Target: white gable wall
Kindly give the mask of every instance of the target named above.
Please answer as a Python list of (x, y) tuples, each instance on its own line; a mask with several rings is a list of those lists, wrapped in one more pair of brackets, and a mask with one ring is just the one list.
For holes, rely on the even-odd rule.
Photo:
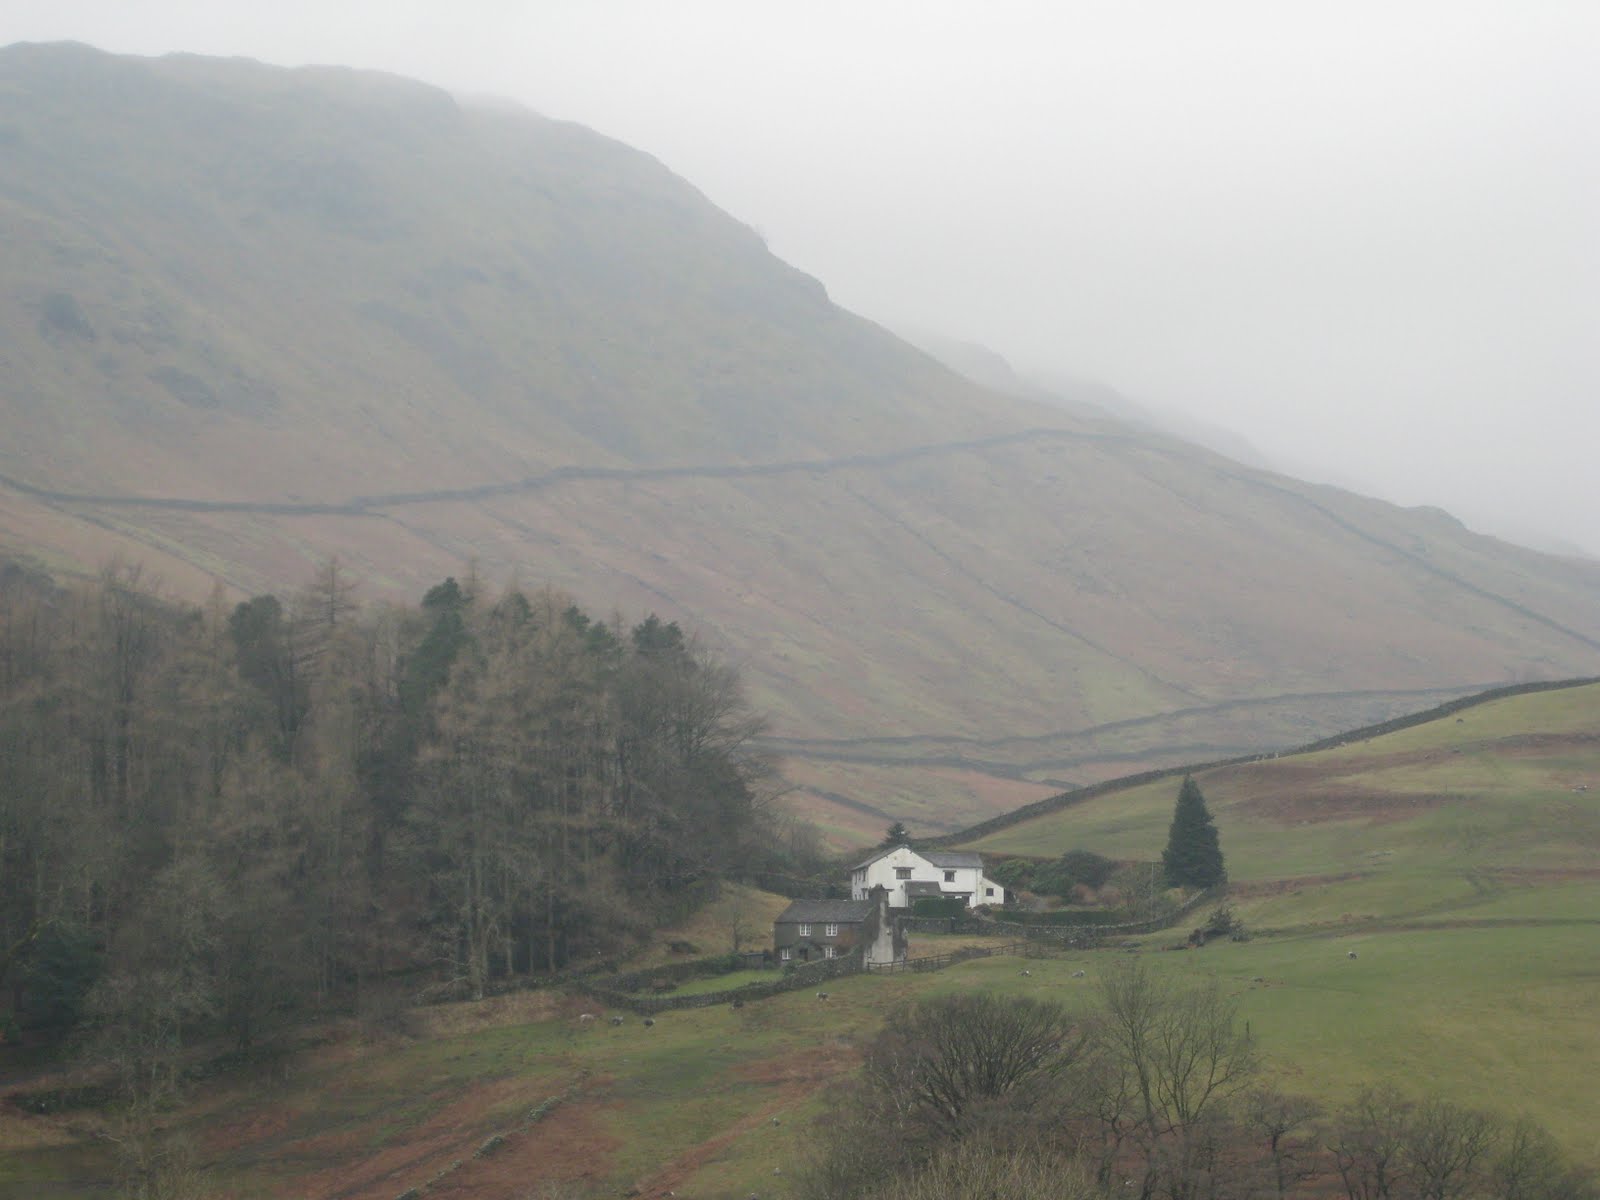
[(909, 908), (905, 885), (909, 882), (934, 883), (945, 893), (966, 893), (968, 907), (1003, 903), (1004, 889), (986, 877), (979, 867), (944, 868), (934, 865), (913, 849), (901, 846), (853, 871), (850, 892), (853, 899), (865, 899), (872, 887), (880, 885), (888, 889), (890, 906), (897, 908)]

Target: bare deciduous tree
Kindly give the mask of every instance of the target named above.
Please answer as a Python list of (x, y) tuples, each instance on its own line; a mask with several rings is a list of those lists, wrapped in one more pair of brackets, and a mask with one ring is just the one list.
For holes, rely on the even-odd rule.
[(1415, 1106), (1407, 1125), (1403, 1149), (1404, 1171), (1417, 1200), (1459, 1200), (1475, 1193), (1496, 1136), (1496, 1123), (1490, 1115), (1438, 1098), (1430, 1098)]
[(1102, 1194), (1082, 1166), (1053, 1146), (1034, 1146), (1021, 1151), (982, 1140), (965, 1139), (940, 1151), (929, 1162), (888, 1182), (877, 1194), (883, 1200), (1090, 1200)]
[(1286, 1094), (1270, 1088), (1253, 1089), (1245, 1098), (1241, 1110), (1242, 1120), (1264, 1152), (1263, 1164), (1273, 1196), (1290, 1197), (1297, 1186), (1322, 1174), (1312, 1127), (1323, 1111), (1315, 1100)]
[[(821, 1141), (819, 1154), (800, 1178), (801, 1194), (811, 1200), (839, 1200), (882, 1191), (898, 1181), (922, 1180), (907, 1196), (988, 1194), (937, 1191), (954, 1177), (988, 1178), (976, 1166), (993, 1155), (1041, 1155), (1054, 1161), (1071, 1152), (1060, 1138), (1060, 1118), (1073, 1068), (1083, 1054), (1084, 1034), (1061, 1006), (1033, 1000), (973, 993), (941, 997), (896, 1009), (867, 1050), (859, 1083), (836, 1107)], [(970, 1143), (974, 1148), (960, 1161), (943, 1158), (952, 1147)], [(1026, 1196), (1038, 1193), (1002, 1190), (996, 1194)], [(1004, 1187), (1021, 1186), (1017, 1176)]]
[(1491, 1195), (1497, 1200), (1593, 1200), (1600, 1192), (1593, 1175), (1570, 1167), (1555, 1140), (1543, 1127), (1524, 1117), (1514, 1121), (1503, 1132), (1497, 1153), (1487, 1172)]
[[(1146, 1200), (1174, 1178), (1170, 1164), (1184, 1160), (1172, 1147), (1189, 1145), (1213, 1110), (1247, 1087), (1260, 1068), (1250, 1036), (1238, 1018), (1236, 1006), (1213, 984), (1178, 986), (1156, 978), (1140, 961), (1125, 961), (1107, 972), (1102, 981), (1102, 1009), (1091, 1027), (1098, 1060), (1091, 1075), (1100, 1091), (1097, 1103), (1107, 1146), (1138, 1145), (1145, 1163), (1138, 1194)], [(1102, 1177), (1109, 1172), (1114, 1157), (1102, 1155)]]
[(1338, 1113), (1329, 1140), (1329, 1148), (1348, 1200), (1397, 1200), (1404, 1177), (1404, 1149), (1410, 1125), (1410, 1105), (1391, 1084), (1365, 1088), (1357, 1098)]
[(939, 998), (893, 1012), (866, 1057), (862, 1071), (870, 1086), (898, 1101), (912, 1120), (926, 1124), (947, 1137), (958, 1138), (968, 1129), (976, 1111), (990, 1101), (1036, 1095), (1062, 1076), (1082, 1055), (1085, 1037), (1060, 1005), (1020, 998), (1000, 999), (984, 992)]

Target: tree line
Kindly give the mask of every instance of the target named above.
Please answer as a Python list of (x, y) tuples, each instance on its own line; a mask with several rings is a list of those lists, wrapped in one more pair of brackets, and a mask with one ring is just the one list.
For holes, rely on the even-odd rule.
[(1328, 1196), (1348, 1200), (1596, 1200), (1595, 1177), (1570, 1163), (1546, 1129), (1527, 1118), (1508, 1119), (1436, 1096), (1408, 1098), (1391, 1085), (1373, 1085), (1338, 1107), (1276, 1089), (1234, 1003), (1212, 983), (1187, 985), (1161, 979), (1136, 960), (1121, 959), (1105, 968), (1097, 1005), (1076, 1014), (1053, 1002), (981, 992), (941, 996), (897, 1008), (864, 1052), (860, 1077), (838, 1089), (807, 1140), (812, 1152), (795, 1182), (800, 1200), (849, 1200), (870, 1194), (889, 1200), (1263, 1200)]
[(785, 832), (767, 808), (768, 770), (751, 745), (762, 724), (745, 703), (737, 674), (672, 622), (595, 620), (564, 594), (445, 580), (411, 606), (359, 604), (347, 571), (329, 561), (301, 591), (231, 603), (219, 591), (199, 608), (163, 600), (134, 567), (108, 567), (92, 582), (64, 585), (12, 565), (0, 573), (0, 1020), (49, 1032), (100, 1031), (133, 1072), (152, 1070), (195, 1033), (224, 1030), (243, 1048), (282, 1016), (355, 1003), (383, 980), (432, 981), (474, 997), (505, 976), (556, 969), (620, 949), (654, 924), (699, 905), (733, 864), (783, 871)]

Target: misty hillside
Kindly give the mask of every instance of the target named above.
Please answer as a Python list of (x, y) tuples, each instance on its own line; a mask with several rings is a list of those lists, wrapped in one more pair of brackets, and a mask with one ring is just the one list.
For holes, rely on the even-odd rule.
[(951, 369), (984, 387), (1005, 394), (1030, 398), (1061, 407), (1074, 414), (1094, 418), (1108, 417), (1146, 430), (1173, 435), (1247, 465), (1271, 469), (1272, 464), (1247, 439), (1214, 423), (1175, 412), (1158, 412), (1101, 383), (1080, 377), (1041, 371), (1019, 374), (1005, 358), (986, 346), (922, 330), (900, 330), (901, 335)]
[[(1080, 780), (1151, 762), (1287, 744), (1498, 681), (1600, 673), (1600, 566), (1546, 557), (1473, 534), (1439, 511), (1407, 510), (1275, 476), (1131, 424), (980, 388), (878, 327), (831, 306), (821, 284), (768, 255), (761, 240), (651, 158), (581, 128), (518, 112), (464, 107), (441, 91), (385, 76), (330, 69), (286, 71), (239, 60), (114, 58), (76, 45), (0, 50), (0, 333), (5, 437), (0, 440), (0, 546), (58, 567), (89, 568), (113, 553), (142, 561), (174, 591), (201, 596), (216, 578), (239, 594), (292, 589), (335, 552), (377, 593), (410, 596), (463, 569), (568, 588), (588, 606), (686, 617), (740, 666), (781, 747), (818, 765), (817, 794), (851, 762)], [(924, 776), (916, 787), (974, 818), (985, 811), (969, 785)]]

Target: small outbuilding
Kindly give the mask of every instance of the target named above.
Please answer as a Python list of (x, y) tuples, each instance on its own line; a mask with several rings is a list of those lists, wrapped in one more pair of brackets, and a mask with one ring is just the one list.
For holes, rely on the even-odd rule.
[(887, 889), (880, 887), (871, 889), (865, 897), (851, 900), (794, 900), (774, 921), (774, 951), (780, 965), (840, 958), (859, 953), (868, 965), (900, 961), (906, 958), (906, 937), (890, 914)]

